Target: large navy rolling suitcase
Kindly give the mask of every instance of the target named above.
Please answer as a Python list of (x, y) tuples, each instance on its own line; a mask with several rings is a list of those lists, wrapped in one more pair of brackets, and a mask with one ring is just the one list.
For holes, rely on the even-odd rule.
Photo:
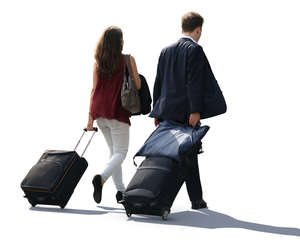
[(57, 205), (64, 208), (68, 202), (75, 188), (85, 171), (88, 165), (87, 161), (82, 157), (98, 128), (94, 128), (94, 131), (81, 156), (77, 155), (76, 149), (85, 133), (88, 129), (85, 129), (73, 151), (53, 150), (48, 150), (43, 153), (39, 160), (30, 170), (24, 179), (21, 183), (21, 187), (24, 192), (25, 196), (33, 207), (37, 204), (53, 205)]
[(184, 181), (182, 168), (178, 162), (170, 158), (162, 157), (147, 157), (138, 168), (134, 176), (130, 182), (123, 195), (123, 201), (121, 201), (126, 211), (127, 216), (129, 217), (133, 214), (144, 214), (161, 216), (163, 220), (167, 220), (172, 205)]

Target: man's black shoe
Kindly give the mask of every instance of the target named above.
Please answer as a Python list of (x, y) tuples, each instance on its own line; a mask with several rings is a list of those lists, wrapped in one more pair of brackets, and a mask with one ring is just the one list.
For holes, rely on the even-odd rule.
[(196, 209), (207, 208), (207, 203), (202, 199), (199, 201), (192, 201), (192, 209)]
[(118, 191), (116, 195), (117, 204), (118, 203), (120, 203), (123, 199), (123, 193), (120, 191)]
[(102, 179), (101, 175), (95, 175), (92, 181), (93, 187), (94, 185), (94, 190), (93, 197), (95, 201), (95, 202), (99, 204), (101, 202), (102, 194)]

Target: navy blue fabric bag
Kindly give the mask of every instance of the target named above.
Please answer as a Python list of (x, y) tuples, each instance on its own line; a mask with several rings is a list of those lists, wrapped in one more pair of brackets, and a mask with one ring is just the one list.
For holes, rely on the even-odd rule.
[(153, 157), (166, 157), (174, 159), (180, 162), (183, 156), (195, 150), (200, 151), (202, 143), (201, 141), (209, 129), (209, 126), (200, 126), (200, 124), (196, 125), (195, 127), (189, 126), (172, 121), (166, 120), (161, 122), (154, 132), (150, 136), (134, 157), (138, 156)]

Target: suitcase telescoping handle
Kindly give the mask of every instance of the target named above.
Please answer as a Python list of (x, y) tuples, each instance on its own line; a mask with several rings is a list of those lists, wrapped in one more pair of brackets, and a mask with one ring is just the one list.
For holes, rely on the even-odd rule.
[[(96, 127), (93, 128), (93, 133), (87, 144), (80, 157), (81, 157), (83, 156), (91, 141), (93, 137), (98, 130), (98, 128)], [(74, 149), (75, 152), (78, 146), (81, 141), (81, 140), (87, 131), (88, 131), (87, 128), (84, 128), (84, 130), (81, 136)]]

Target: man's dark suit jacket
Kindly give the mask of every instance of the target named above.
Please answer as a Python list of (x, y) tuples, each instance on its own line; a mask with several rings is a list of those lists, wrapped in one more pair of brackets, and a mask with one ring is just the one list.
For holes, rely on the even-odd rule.
[(188, 38), (183, 37), (177, 42), (168, 47), (164, 48), (161, 53), (159, 59), (156, 78), (154, 86), (153, 97), (153, 110), (149, 116), (163, 120), (172, 120), (184, 123), (188, 123), (190, 113), (199, 112), (201, 118), (201, 113), (204, 107), (203, 102), (204, 95), (213, 94), (215, 87), (211, 78), (214, 78), (207, 59), (203, 51), (202, 47)]

